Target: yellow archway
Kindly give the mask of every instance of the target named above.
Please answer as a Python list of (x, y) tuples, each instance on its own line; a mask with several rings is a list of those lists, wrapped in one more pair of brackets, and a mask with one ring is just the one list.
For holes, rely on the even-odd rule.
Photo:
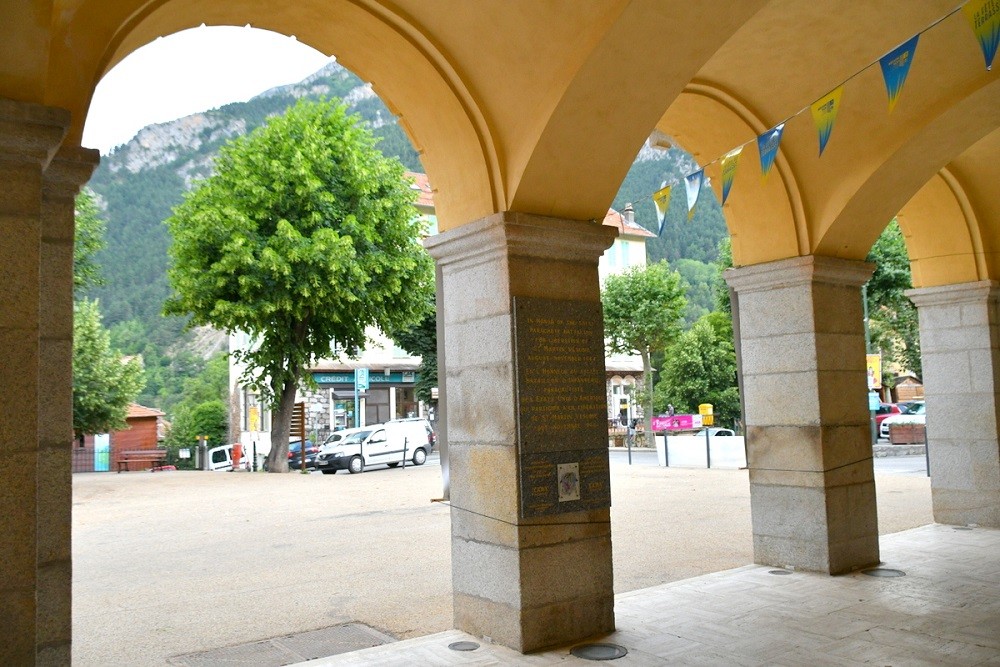
[[(337, 59), (368, 82), (396, 114), (418, 149), (435, 188), (441, 229), (447, 229), (502, 211), (520, 211), (579, 220), (601, 219), (640, 143), (692, 75), (766, 2), (759, 0), (705, 15), (667, 4), (623, 0), (519, 4), (475, 9), (458, 2), (451, 11), (427, 13), (420, 2), (402, 2), (392, 7), (374, 1), (308, 0), (286, 10), (263, 0), (205, 5), (194, 0), (85, 2), (73, 11), (55, 17), (47, 59), (41, 95), (45, 104), (69, 109), (74, 116), (67, 140), (78, 143), (92, 91), (101, 76), (129, 53), (157, 37), (200, 25), (251, 25), (291, 36)], [(667, 47), (661, 38), (666, 25), (676, 34)], [(494, 68), (500, 53), (506, 66), (501, 77)]]

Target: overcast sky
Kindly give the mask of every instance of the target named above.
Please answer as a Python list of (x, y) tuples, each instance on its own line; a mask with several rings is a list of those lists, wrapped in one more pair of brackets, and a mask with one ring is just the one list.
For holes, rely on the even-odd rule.
[(236, 101), (244, 101), (272, 87), (298, 81), (319, 69), (329, 60), (327, 56), (291, 38), (263, 30), (229, 27), (195, 28), (159, 39), (133, 53), (112, 69), (98, 84), (84, 129), (83, 146), (98, 149), (105, 155), (113, 147), (127, 142), (142, 128), (151, 124), (169, 121)]

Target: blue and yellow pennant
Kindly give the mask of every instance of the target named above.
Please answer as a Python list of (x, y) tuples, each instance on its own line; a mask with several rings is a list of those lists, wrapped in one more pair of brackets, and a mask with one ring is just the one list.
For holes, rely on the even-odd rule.
[(911, 66), (919, 37), (919, 33), (908, 41), (885, 55), (879, 60), (889, 99), (889, 112), (891, 113), (897, 101), (907, 77)]
[(724, 206), (729, 195), (735, 178), (739, 157), (743, 149), (742, 145), (722, 157), (721, 162), (722, 192), (722, 200), (721, 204)]
[(819, 142), (819, 153), (821, 157), (830, 137), (840, 106), (844, 88), (843, 84), (812, 104), (811, 109), (813, 119), (817, 130)]
[(1000, 0), (970, 0), (962, 9), (968, 19), (983, 52), (987, 71), (991, 70), (991, 66), (1000, 44)]
[(760, 156), (760, 160), (762, 175), (762, 180), (766, 180), (775, 160), (780, 144), (785, 123), (781, 123), (770, 130), (758, 136), (757, 140)]
[(658, 236), (662, 235), (665, 217), (670, 203), (671, 187), (664, 181), (661, 185), (661, 189), (654, 193), (653, 198), (658, 221)]
[(701, 190), (704, 178), (704, 171), (703, 169), (685, 177), (685, 186), (687, 198), (688, 212), (687, 219), (691, 220), (693, 216), (695, 207)]

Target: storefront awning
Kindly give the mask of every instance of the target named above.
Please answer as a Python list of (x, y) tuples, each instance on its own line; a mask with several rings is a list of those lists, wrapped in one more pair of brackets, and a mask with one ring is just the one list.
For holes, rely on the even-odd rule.
[[(332, 391), (334, 400), (354, 400), (355, 396), (353, 390), (340, 390), (334, 389)], [(358, 398), (368, 398), (368, 392), (358, 392)]]

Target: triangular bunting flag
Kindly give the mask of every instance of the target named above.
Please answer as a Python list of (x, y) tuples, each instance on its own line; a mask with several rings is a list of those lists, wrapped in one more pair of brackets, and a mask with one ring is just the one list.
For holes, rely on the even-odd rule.
[(724, 206), (729, 195), (735, 176), (739, 157), (743, 149), (743, 145), (726, 154), (721, 160), (722, 184), (722, 205)]
[(654, 193), (653, 198), (658, 221), (658, 236), (662, 234), (666, 213), (669, 207), (671, 190), (671, 186), (667, 185), (665, 180), (661, 185), (661, 189)]
[(691, 220), (697, 200), (701, 190), (704, 178), (704, 169), (699, 171), (685, 177), (685, 186), (687, 198), (688, 212), (687, 220)]
[(987, 71), (991, 70), (992, 63), (1000, 44), (1000, 3), (995, 0), (970, 0), (963, 6), (963, 11), (968, 19), (983, 52)]
[(762, 181), (766, 179), (772, 167), (778, 151), (783, 133), (784, 123), (782, 123), (762, 134), (757, 137), (758, 148), (759, 150), (762, 175)]
[(821, 157), (831, 134), (839, 110), (844, 87), (841, 85), (811, 105), (812, 114), (819, 138), (819, 154)]
[(889, 112), (891, 113), (897, 101), (910, 69), (919, 37), (919, 33), (908, 41), (885, 55), (880, 60), (880, 64), (889, 99)]

